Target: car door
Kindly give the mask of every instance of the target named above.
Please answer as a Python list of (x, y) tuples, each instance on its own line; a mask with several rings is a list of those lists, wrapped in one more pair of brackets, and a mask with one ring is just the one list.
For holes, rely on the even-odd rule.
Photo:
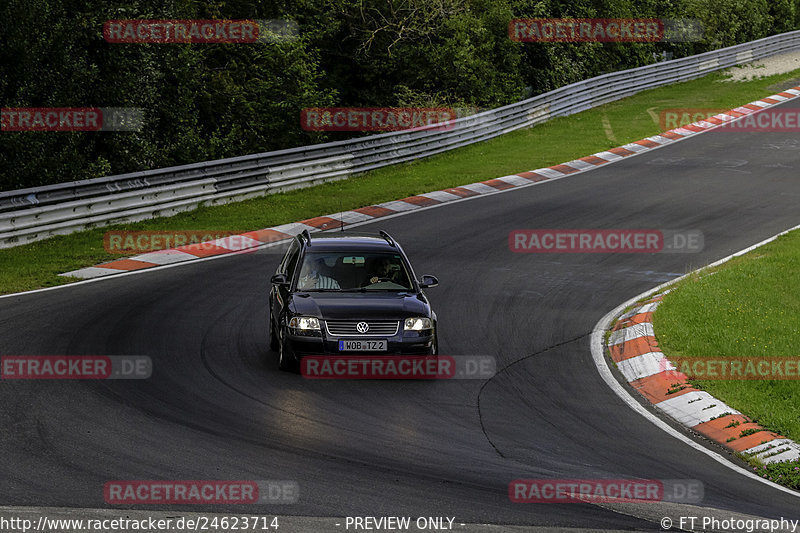
[(298, 260), (300, 253), (300, 247), (296, 238), (290, 246), (276, 272), (276, 274), (285, 274), (290, 283), (283, 285), (272, 284), (271, 288), (270, 297), (271, 306), (270, 311), (277, 329), (285, 313), (285, 309), (289, 297), (291, 282)]

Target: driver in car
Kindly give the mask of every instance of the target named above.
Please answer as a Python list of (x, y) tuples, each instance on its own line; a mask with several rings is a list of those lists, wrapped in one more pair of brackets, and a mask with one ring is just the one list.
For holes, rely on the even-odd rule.
[(369, 280), (369, 284), (374, 284), (380, 281), (386, 281), (395, 282), (396, 271), (393, 271), (391, 259), (384, 257), (378, 260), (375, 266), (375, 273)]

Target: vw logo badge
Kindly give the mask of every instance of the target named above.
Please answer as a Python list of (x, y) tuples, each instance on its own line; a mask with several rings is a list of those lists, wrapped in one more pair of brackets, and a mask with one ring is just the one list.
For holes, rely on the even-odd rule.
[(362, 322), (357, 323), (356, 328), (359, 333), (365, 333), (369, 330), (369, 326), (368, 323), (362, 321)]

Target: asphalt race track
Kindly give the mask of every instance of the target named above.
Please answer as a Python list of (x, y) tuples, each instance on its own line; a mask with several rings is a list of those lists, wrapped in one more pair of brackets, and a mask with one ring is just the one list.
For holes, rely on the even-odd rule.
[[(268, 281), (280, 258), (277, 251), (227, 257), (0, 300), (0, 353), (7, 355), (149, 355), (155, 364), (152, 379), (137, 381), (2, 381), (0, 394), (0, 504), (104, 508), (103, 485), (108, 480), (185, 479), (288, 479), (300, 483), (300, 503), (283, 506), (212, 507), (216, 511), (327, 517), (353, 515), (455, 516), (459, 522), (535, 525), (557, 527), (659, 530), (657, 521), (591, 504), (511, 504), (507, 485), (514, 478), (600, 478), (699, 479), (706, 485), (703, 506), (767, 517), (797, 518), (798, 498), (742, 476), (666, 434), (626, 406), (603, 382), (592, 362), (588, 338), (596, 322), (613, 307), (636, 294), (798, 224), (800, 207), (800, 135), (789, 133), (712, 132), (565, 179), (416, 212), (362, 226), (360, 230), (386, 230), (402, 243), (418, 274), (435, 274), (442, 283), (427, 291), (439, 316), (440, 353), (494, 355), (499, 372), (492, 380), (414, 381), (315, 381), (278, 371), (275, 356), (268, 352), (267, 317)], [(706, 238), (703, 252), (692, 254), (513, 254), (508, 249), (508, 233), (525, 228), (700, 229)], [(784, 106), (800, 107), (796, 99)]]

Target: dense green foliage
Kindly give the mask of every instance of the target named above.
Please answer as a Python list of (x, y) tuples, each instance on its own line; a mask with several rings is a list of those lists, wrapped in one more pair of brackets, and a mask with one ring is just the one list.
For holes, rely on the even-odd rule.
[[(5, 107), (139, 107), (145, 110), (145, 127), (139, 132), (3, 132), (0, 136), (0, 191), (260, 152), (344, 138), (349, 134), (305, 132), (300, 128), (300, 110), (306, 107), (437, 105), (495, 108), (596, 74), (652, 63), (656, 54), (667, 51), (678, 57), (747, 41), (797, 28), (800, 17), (797, 0), (541, 0), (227, 0), (146, 0), (85, 2), (73, 0), (4, 0), (0, 5), (0, 106)], [(525, 17), (690, 17), (700, 19), (706, 28), (705, 40), (691, 43), (517, 43), (508, 38), (508, 20)], [(101, 30), (106, 19), (286, 19), (298, 23), (300, 37), (252, 44), (116, 44), (105, 42)]]

